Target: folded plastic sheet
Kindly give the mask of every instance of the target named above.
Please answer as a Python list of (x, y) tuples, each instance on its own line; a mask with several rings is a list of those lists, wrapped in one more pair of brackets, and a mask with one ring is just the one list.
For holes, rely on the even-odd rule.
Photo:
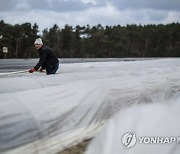
[(32, 154), (36, 153), (41, 154), (52, 154), (62, 150), (85, 139), (93, 137), (95, 134), (107, 120), (123, 109), (135, 104), (159, 102), (170, 99), (179, 90), (180, 86), (179, 77), (180, 73), (179, 68), (180, 63), (178, 59), (163, 59), (159, 60), (132, 62), (113, 62), (66, 64), (61, 64), (60, 69), (57, 75), (46, 75), (42, 73), (9, 75), (7, 74), (0, 75), (0, 149), (0, 153), (5, 154), (14, 154), (21, 153)]

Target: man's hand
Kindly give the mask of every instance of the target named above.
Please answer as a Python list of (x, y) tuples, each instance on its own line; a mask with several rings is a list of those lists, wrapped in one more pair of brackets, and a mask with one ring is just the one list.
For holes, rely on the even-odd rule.
[(29, 70), (29, 73), (33, 73), (35, 70), (36, 69), (32, 68)]

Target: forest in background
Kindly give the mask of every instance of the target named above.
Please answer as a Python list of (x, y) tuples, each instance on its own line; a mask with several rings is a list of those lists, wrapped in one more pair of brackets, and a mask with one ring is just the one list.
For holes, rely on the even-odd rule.
[(66, 24), (63, 28), (59, 28), (55, 23), (51, 28), (45, 29), (39, 34), (39, 28), (37, 24), (26, 23), (13, 25), (6, 23), (2, 20), (0, 22), (0, 59), (4, 58), (3, 47), (8, 47), (8, 53), (6, 54), (6, 58), (38, 58), (38, 53), (34, 47), (34, 42), (36, 38), (41, 37), (44, 43), (55, 51), (59, 58), (114, 58), (137, 57), (180, 57), (180, 23), (162, 24), (154, 25), (156, 24), (142, 25), (138, 25), (134, 24), (123, 26), (119, 25), (113, 26), (106, 26), (104, 27), (100, 24), (93, 26), (88, 25), (84, 26), (80, 26), (78, 25), (74, 27)]

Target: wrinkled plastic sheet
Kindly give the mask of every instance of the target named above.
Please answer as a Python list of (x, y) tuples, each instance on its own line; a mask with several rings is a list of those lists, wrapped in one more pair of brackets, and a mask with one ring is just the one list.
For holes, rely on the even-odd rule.
[(89, 63), (67, 64), (61, 64), (57, 75), (47, 75), (37, 72), (33, 74), (24, 73), (11, 75), (5, 74), (0, 75), (0, 134), (0, 153), (5, 154), (15, 154), (19, 153), (34, 154), (34, 153), (43, 154), (56, 153), (70, 146), (78, 143), (86, 139), (93, 137), (96, 133), (107, 120), (118, 113), (123, 109), (133, 105), (144, 103), (162, 102), (171, 98), (180, 87), (179, 77), (180, 73), (179, 68), (180, 63), (179, 59), (161, 59), (161, 60), (126, 62), (103, 62)]
[[(163, 102), (156, 102), (152, 104), (143, 104), (129, 107), (123, 110), (115, 116), (112, 117), (105, 125), (99, 133), (97, 133), (95, 137), (90, 144), (85, 154), (145, 154), (180, 154), (180, 145), (179, 147), (180, 139), (179, 133), (180, 131), (180, 125), (179, 121), (180, 113), (179, 111), (180, 107), (180, 92), (176, 92), (172, 98), (168, 100), (164, 100)], [(127, 135), (130, 139), (126, 140)]]

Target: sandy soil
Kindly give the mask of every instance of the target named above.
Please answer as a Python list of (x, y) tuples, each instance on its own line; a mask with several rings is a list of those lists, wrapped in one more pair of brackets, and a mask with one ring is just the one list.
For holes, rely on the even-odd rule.
[(87, 141), (84, 141), (81, 143), (77, 145), (71, 147), (62, 151), (57, 153), (58, 154), (84, 154), (85, 150), (86, 150), (88, 145), (90, 142), (90, 140), (85, 140)]

